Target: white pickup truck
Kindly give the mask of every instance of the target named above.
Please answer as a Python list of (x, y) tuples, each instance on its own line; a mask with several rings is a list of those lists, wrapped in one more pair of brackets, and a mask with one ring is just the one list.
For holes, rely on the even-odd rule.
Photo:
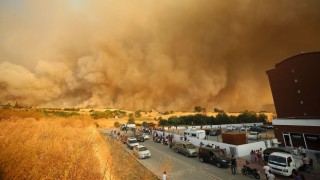
[(271, 170), (271, 172), (285, 176), (290, 176), (292, 175), (294, 171), (298, 171), (298, 170), (302, 165), (303, 167), (303, 163), (302, 159), (296, 156), (294, 156), (288, 153), (280, 152), (275, 152), (269, 155), (268, 164)]

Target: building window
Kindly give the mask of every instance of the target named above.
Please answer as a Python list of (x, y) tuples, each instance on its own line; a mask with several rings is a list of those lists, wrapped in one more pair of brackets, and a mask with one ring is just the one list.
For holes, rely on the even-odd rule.
[(304, 104), (304, 102), (302, 101), (299, 102), (302, 104)]
[(300, 94), (302, 92), (299, 90), (297, 90), (297, 93)]
[(294, 69), (292, 69), (291, 72), (294, 73)]
[(297, 83), (298, 83), (298, 79), (295, 79), (294, 82)]

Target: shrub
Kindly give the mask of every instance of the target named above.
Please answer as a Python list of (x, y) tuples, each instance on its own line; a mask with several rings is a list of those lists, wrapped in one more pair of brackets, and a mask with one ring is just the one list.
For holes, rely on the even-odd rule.
[(130, 117), (127, 122), (127, 124), (135, 124), (135, 119), (132, 117)]
[(119, 128), (120, 127), (120, 123), (117, 121), (115, 122), (114, 123), (114, 127)]

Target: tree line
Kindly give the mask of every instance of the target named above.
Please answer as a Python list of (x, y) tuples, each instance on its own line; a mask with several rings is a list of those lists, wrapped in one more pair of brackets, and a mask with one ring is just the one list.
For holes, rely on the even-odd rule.
[(245, 111), (237, 116), (231, 115), (230, 116), (225, 113), (221, 112), (220, 112), (215, 116), (217, 117), (203, 115), (203, 114), (190, 115), (177, 117), (178, 116), (173, 116), (167, 119), (164, 119), (160, 118), (159, 121), (159, 125), (164, 126), (168, 126), (189, 125), (214, 125), (229, 124), (250, 123), (256, 123), (261, 122), (265, 124), (267, 123), (267, 117), (266, 115), (262, 113), (258, 115), (257, 113), (248, 111)]

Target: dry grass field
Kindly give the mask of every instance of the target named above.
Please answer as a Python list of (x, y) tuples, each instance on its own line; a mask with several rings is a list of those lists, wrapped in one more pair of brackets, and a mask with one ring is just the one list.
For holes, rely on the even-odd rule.
[(0, 179), (138, 179), (152, 179), (152, 173), (137, 164), (137, 161), (118, 146), (111, 140), (105, 141), (105, 138), (99, 132), (93, 119), (88, 116), (78, 116), (65, 118), (52, 116), (45, 116), (39, 112), (30, 110), (29, 111), (19, 110), (0, 110)]

